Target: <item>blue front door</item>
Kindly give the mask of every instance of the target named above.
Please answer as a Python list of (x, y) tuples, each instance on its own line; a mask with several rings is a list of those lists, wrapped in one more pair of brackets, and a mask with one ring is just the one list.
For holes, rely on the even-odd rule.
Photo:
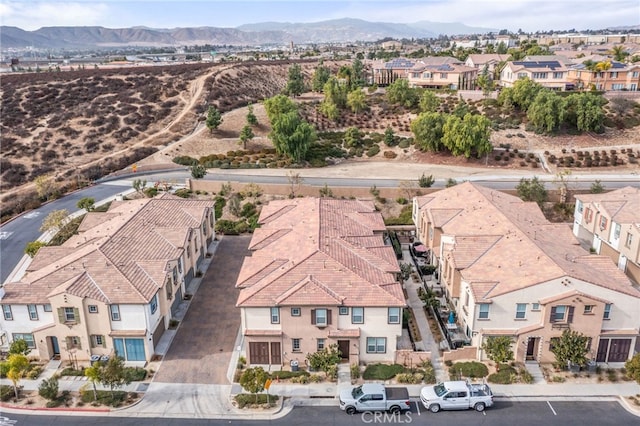
[(57, 337), (53, 336), (51, 336), (50, 339), (51, 339), (51, 343), (53, 355), (54, 357), (58, 355), (60, 355), (60, 351)]

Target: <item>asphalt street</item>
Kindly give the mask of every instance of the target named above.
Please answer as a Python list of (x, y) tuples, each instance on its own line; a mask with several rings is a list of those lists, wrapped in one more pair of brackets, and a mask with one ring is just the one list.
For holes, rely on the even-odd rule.
[(272, 420), (198, 419), (154, 418), (126, 417), (126, 411), (122, 411), (122, 417), (116, 417), (44, 415), (2, 414), (6, 419), (0, 418), (0, 426), (12, 424), (20, 426), (80, 426), (91, 424), (95, 426), (117, 425), (122, 426), (144, 426), (239, 425), (254, 425), (275, 424), (285, 426), (305, 425), (310, 426), (381, 424), (410, 424), (436, 426), (464, 425), (469, 426), (483, 425), (500, 426), (538, 426), (543, 425), (556, 426), (581, 426), (597, 424), (601, 426), (640, 425), (640, 418), (628, 413), (618, 402), (549, 402), (545, 401), (531, 402), (519, 402), (497, 401), (495, 406), (480, 414), (472, 410), (440, 412), (436, 414), (425, 412), (414, 407), (411, 411), (395, 417), (383, 414), (363, 413), (351, 416), (347, 415), (337, 407), (297, 407), (284, 417)]

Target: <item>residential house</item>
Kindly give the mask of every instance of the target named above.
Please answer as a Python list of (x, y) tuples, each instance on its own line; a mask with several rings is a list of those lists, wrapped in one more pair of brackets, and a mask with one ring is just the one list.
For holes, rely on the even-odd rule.
[(605, 91), (638, 91), (640, 87), (640, 64), (628, 64), (612, 61), (610, 69), (599, 71), (590, 70), (582, 63), (568, 67), (567, 80), (576, 86), (576, 88), (588, 90), (592, 88)]
[(407, 70), (407, 76), (410, 86), (417, 87), (439, 89), (464, 90), (474, 90), (478, 74), (478, 69), (463, 65), (453, 64), (429, 65), (418, 61), (411, 69)]
[(567, 68), (560, 62), (556, 60), (550, 60), (546, 61), (512, 61), (508, 62), (501, 71), (500, 80), (500, 84), (504, 87), (512, 87), (517, 80), (527, 78), (536, 82), (545, 87), (555, 90), (566, 90), (567, 86)]
[(0, 291), (0, 302), (3, 313), (0, 323), (7, 345), (18, 338), (26, 340), (33, 356), (46, 360), (56, 357), (66, 360), (86, 361), (101, 356), (122, 356), (128, 364), (143, 365), (154, 355), (154, 350), (184, 295), (187, 283), (194, 277), (210, 243), (214, 237), (214, 210), (212, 201), (186, 200), (169, 194), (157, 198), (128, 201), (114, 201), (107, 212), (90, 212), (84, 217), (77, 234), (60, 246), (41, 247), (19, 282), (6, 283)]
[(631, 186), (609, 192), (598, 194), (580, 194), (575, 196), (576, 202), (574, 217), (573, 234), (580, 239), (587, 241), (597, 253), (610, 257), (616, 265), (637, 283), (640, 283), (640, 189)]
[(542, 363), (555, 362), (551, 349), (564, 330), (571, 329), (582, 333), (589, 338), (589, 358), (616, 366), (632, 357), (639, 331), (640, 291), (607, 257), (589, 253), (581, 247), (566, 225), (548, 222), (537, 205), (507, 194), (468, 182), (414, 199), (414, 215), (419, 240), (428, 246), (450, 309), (455, 312), (459, 328), (481, 360), (487, 358), (481, 348), (484, 341), (491, 336), (511, 336), (516, 361), (534, 360)]
[(399, 275), (400, 270), (392, 247), (384, 242), (385, 226), (381, 215), (371, 201), (341, 200), (322, 198), (297, 198), (271, 202), (262, 209), (259, 220), (261, 227), (255, 230), (249, 248), (253, 252), (244, 260), (236, 286), (241, 289), (236, 305), (241, 309), (241, 325), (249, 364), (277, 369), (294, 364), (303, 365), (307, 355), (337, 343), (343, 358), (353, 364), (361, 362), (393, 362), (398, 338), (401, 334), (402, 312), (405, 302)]
[(426, 65), (460, 64), (462, 62), (455, 58), (444, 56), (435, 56), (419, 59), (396, 58), (389, 61), (374, 61), (371, 65), (373, 76), (373, 84), (384, 86), (389, 85), (399, 78), (406, 78), (408, 71), (418, 63)]
[(496, 66), (502, 62), (506, 62), (510, 55), (504, 54), (470, 54), (467, 58), (465, 62), (465, 66), (476, 68), (481, 75), (486, 66), (490, 76), (493, 78)]

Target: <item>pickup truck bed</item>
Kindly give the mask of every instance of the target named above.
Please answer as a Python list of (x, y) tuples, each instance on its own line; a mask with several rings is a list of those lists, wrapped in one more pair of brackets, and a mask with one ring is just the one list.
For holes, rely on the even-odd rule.
[(399, 387), (394, 387), (390, 388), (385, 388), (386, 398), (388, 400), (408, 400), (409, 398), (408, 388)]

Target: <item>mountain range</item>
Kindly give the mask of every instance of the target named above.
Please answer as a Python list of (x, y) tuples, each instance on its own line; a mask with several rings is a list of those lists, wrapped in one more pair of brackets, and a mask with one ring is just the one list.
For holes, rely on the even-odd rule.
[(139, 46), (158, 47), (163, 46), (210, 45), (261, 45), (294, 43), (299, 44), (342, 42), (373, 41), (385, 38), (428, 38), (443, 35), (479, 34), (498, 31), (496, 29), (472, 27), (459, 23), (443, 23), (424, 21), (406, 24), (369, 21), (345, 18), (311, 23), (290, 23), (268, 22), (242, 25), (235, 28), (201, 27), (158, 29), (143, 27), (120, 28), (114, 29), (96, 26), (78, 27), (44, 27), (34, 31), (27, 31), (13, 26), (0, 26), (0, 47), (5, 48), (23, 48), (27, 47), (57, 49)]

